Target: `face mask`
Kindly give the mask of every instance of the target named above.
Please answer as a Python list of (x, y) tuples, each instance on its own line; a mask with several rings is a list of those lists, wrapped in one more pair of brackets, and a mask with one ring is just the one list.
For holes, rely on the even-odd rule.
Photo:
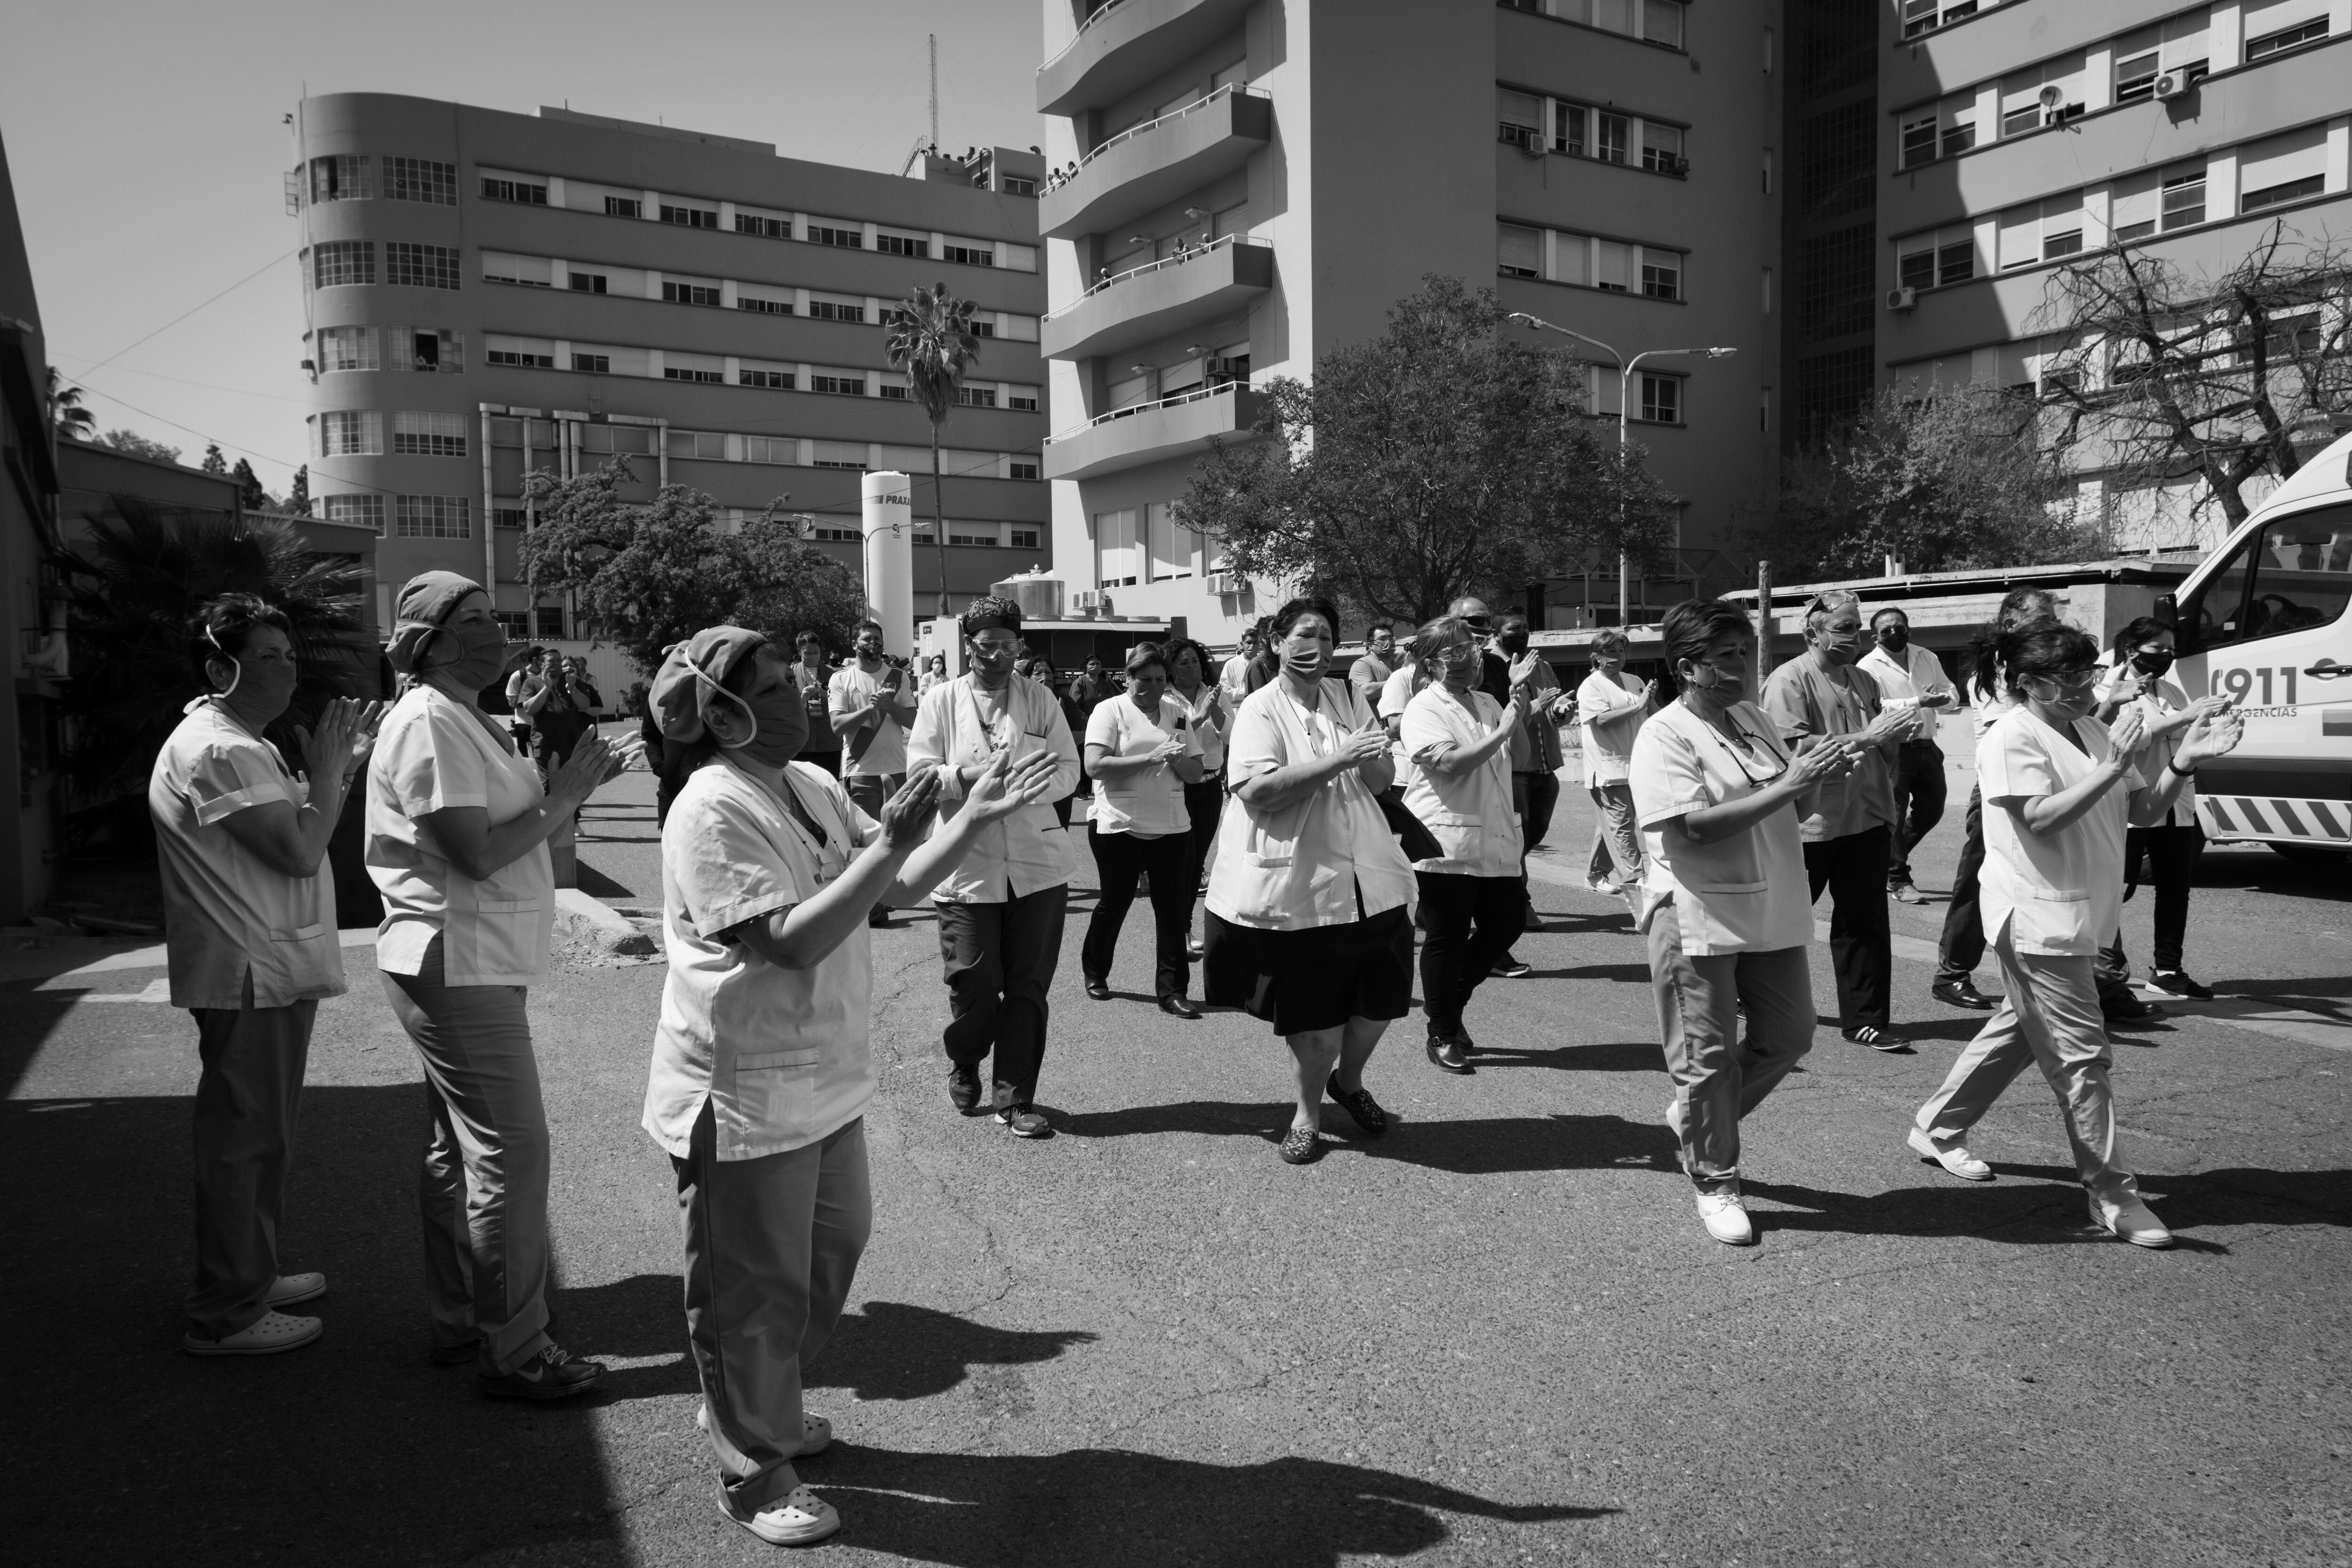
[(1909, 641), (1907, 627), (1891, 624), (1880, 629), (1878, 638), (1880, 645), (1890, 653), (1899, 653), (1906, 648)]
[(290, 703), (299, 675), (292, 660), (259, 663), (248, 669), (242, 661), (226, 651), (207, 627), (205, 637), (214, 646), (220, 659), (229, 664), (235, 673), (227, 685), (214, 695), (224, 700), (241, 690), (244, 698), (239, 706), (260, 716), (265, 725), (283, 714)]
[(2151, 678), (2160, 678), (2169, 670), (2175, 661), (2175, 653), (2166, 651), (2148, 651), (2134, 655), (2130, 662), (2140, 674)]
[(689, 665), (703, 685), (741, 711), (749, 722), (749, 733), (741, 740), (730, 742), (713, 734), (721, 749), (738, 752), (748, 760), (778, 767), (793, 760), (803, 748), (808, 735), (808, 717), (794, 689), (772, 690), (757, 701), (747, 700), (730, 690), (689, 660)]
[[(444, 635), (457, 642), (457, 650), (454, 658), (430, 665), (425, 673), (434, 677), (446, 679), (464, 690), (479, 691), (498, 679), (504, 670), (508, 647), (505, 631), (494, 621), (466, 623), (445, 628)], [(552, 679), (552, 669), (542, 673)]]
[[(1683, 683), (1685, 689), (1712, 692), (1726, 684), (1725, 679), (1719, 670), (1711, 666), (1693, 663), (1691, 674), (1684, 678)], [(1703, 673), (1707, 678), (1703, 680), (1697, 678)]]
[(1497, 638), (1498, 646), (1506, 652), (1516, 653), (1524, 651), (1529, 644), (1529, 633), (1522, 629), (1502, 632)]

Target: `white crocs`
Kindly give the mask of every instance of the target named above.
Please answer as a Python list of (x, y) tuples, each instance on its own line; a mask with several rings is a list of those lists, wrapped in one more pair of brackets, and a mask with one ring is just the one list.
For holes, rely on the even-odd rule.
[(808, 1545), (825, 1540), (840, 1531), (843, 1522), (838, 1511), (803, 1485), (745, 1518), (738, 1514), (729, 1503), (722, 1482), (719, 1492), (719, 1506), (723, 1515), (769, 1543), (782, 1545)]
[(266, 1306), (274, 1309), (302, 1303), (322, 1297), (328, 1289), (327, 1277), (321, 1272), (308, 1271), (292, 1275), (277, 1277), (266, 1298)]
[(1906, 1142), (1913, 1151), (1934, 1161), (1948, 1173), (1963, 1180), (1979, 1183), (1993, 1181), (1995, 1173), (1989, 1164), (1974, 1156), (1959, 1142), (1938, 1144), (1923, 1130), (1914, 1126), (1907, 1133)]
[(191, 1355), (266, 1355), (293, 1350), (319, 1340), (323, 1331), (323, 1321), (315, 1317), (283, 1314), (271, 1310), (241, 1331), (215, 1339), (191, 1331), (184, 1335), (183, 1349)]

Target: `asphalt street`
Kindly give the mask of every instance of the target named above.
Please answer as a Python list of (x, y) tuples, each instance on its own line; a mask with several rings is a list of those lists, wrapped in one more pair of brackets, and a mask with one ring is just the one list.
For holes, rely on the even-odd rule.
[[(909, 911), (874, 939), (879, 1095), (868, 1120), (878, 1216), (849, 1315), (809, 1379), (839, 1441), (803, 1471), (845, 1514), (830, 1561), (952, 1564), (1694, 1563), (2319, 1564), (2352, 1562), (2352, 879), (2249, 848), (2209, 852), (2193, 901), (2188, 967), (2231, 998), (2116, 1037), (2116, 1081), (2131, 1155), (2180, 1247), (2151, 1254), (2091, 1233), (2047, 1088), (2022, 1078), (1975, 1142), (2000, 1179), (1961, 1184), (1904, 1148), (1906, 1121), (1981, 1019), (1932, 1002), (1924, 963), (1942, 907), (1897, 908), (1896, 1019), (1919, 1047), (1897, 1058), (1843, 1044), (1827, 1019), (1805, 1067), (1748, 1122), (1745, 1164), (1762, 1244), (1736, 1251), (1707, 1239), (1672, 1158), (1645, 963), (1622, 906), (1579, 888), (1591, 813), (1571, 784), (1542, 862), (1528, 980), (1489, 982), (1470, 1007), (1479, 1071), (1454, 1079), (1425, 1062), (1417, 1015), (1393, 1027), (1367, 1079), (1401, 1124), (1372, 1143), (1331, 1108), (1332, 1152), (1306, 1169), (1279, 1163), (1287, 1056), (1265, 1026), (1234, 1013), (1182, 1024), (1150, 1006), (1148, 910), (1131, 917), (1108, 1005), (1082, 995), (1076, 952), (1093, 903), (1090, 865), (1074, 892), (1042, 1099), (1060, 1135), (1034, 1144), (951, 1112), (936, 1036), (946, 1014), (931, 917)], [(352, 991), (321, 1008), (283, 1247), (284, 1267), (329, 1272), (325, 1340), (286, 1357), (215, 1362), (179, 1354), (194, 1033), (149, 966), (11, 982), (0, 1017), (5, 1332), (21, 1358), (0, 1413), (0, 1538), (10, 1563), (677, 1564), (763, 1562), (776, 1552), (719, 1518), (682, 1337), (673, 1174), (637, 1123), (662, 967), (568, 946), (530, 1001), (555, 1140), (559, 1333), (612, 1370), (592, 1402), (542, 1409), (490, 1403), (426, 1361), (414, 1191), (423, 1121), (418, 1069), (362, 945), (346, 948)], [(592, 805), (582, 856), (592, 889), (627, 909), (658, 902), (649, 780), (628, 774)], [(1918, 857), (1923, 887), (1947, 889), (1969, 777), (1956, 763), (1951, 816)], [(2147, 896), (2127, 906), (2127, 939), (2145, 964)], [(1834, 994), (1817, 943), (1816, 1000)]]

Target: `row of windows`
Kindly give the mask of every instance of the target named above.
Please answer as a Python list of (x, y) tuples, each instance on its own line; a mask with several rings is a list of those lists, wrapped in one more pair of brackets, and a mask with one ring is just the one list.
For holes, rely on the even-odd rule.
[(467, 497), (364, 494), (334, 494), (321, 497), (324, 515), (329, 521), (369, 526), (380, 536), (385, 534), (386, 501), (390, 499), (394, 537), (464, 539), (470, 538), (470, 508)]
[(457, 204), (457, 170), (454, 164), (424, 159), (396, 156), (382, 157), (380, 172), (370, 154), (337, 154), (310, 160), (309, 198), (314, 203), (373, 199), (379, 191), (387, 199), (453, 205)]
[(1905, 114), (1900, 121), (1900, 166), (1906, 169), (1968, 152), (1978, 145), (2032, 133), (2096, 110), (2187, 90), (2210, 73), (2217, 57), (2225, 69), (2324, 41), (2330, 36), (2330, 0), (2265, 0), (2253, 4), (2198, 6), (2159, 22), (1954, 93)]
[(1191, 577), (1209, 571), (1217, 548), (1212, 539), (1178, 522), (1171, 502), (1151, 502), (1143, 507), (1101, 511), (1093, 515), (1095, 580), (1099, 587), (1116, 587)]
[[(584, 374), (630, 376), (782, 391), (803, 391), (902, 401), (912, 398), (910, 383), (901, 373), (662, 349), (488, 333), (484, 345), (488, 363), (510, 368), (563, 369)], [(961, 405), (1037, 413), (1042, 389), (1033, 384), (971, 380), (958, 389), (957, 400)]]
[(1680, 49), (1684, 47), (1685, 21), (1683, 0), (1502, 0), (1503, 5), (1620, 34), (1664, 47)]
[(1036, 247), (811, 214), (768, 209), (732, 202), (709, 202), (547, 175), (485, 169), (479, 172), (479, 194), (484, 199), (602, 214), (605, 216), (843, 248), (873, 249), (878, 253), (961, 265), (1036, 271)]
[[(666, 455), (671, 458), (834, 468), (858, 471), (894, 469), (918, 475), (931, 472), (929, 447), (772, 435), (656, 427), (647, 424), (571, 423), (580, 451), (592, 457)], [(940, 468), (948, 477), (1038, 479), (1038, 459), (1032, 454), (941, 448)], [(527, 435), (535, 463), (553, 450), (559, 436), (554, 422), (544, 418), (492, 416), (489, 439), (494, 447), (521, 448)]]
[[(465, 415), (419, 411), (394, 411), (392, 416), (392, 453), (400, 455), (464, 458), (468, 454), (467, 424)], [(384, 413), (375, 410), (338, 410), (313, 416), (312, 457), (383, 456), (385, 450)]]
[(314, 289), (350, 285), (374, 285), (380, 280), (390, 285), (452, 289), (459, 289), (459, 251), (454, 247), (401, 242), (384, 242), (382, 274), (378, 270), (377, 242), (364, 239), (320, 242), (311, 247), (310, 267)]
[[(480, 254), (484, 281), (648, 300), (714, 309), (737, 309), (774, 315), (790, 315), (860, 324), (881, 325), (888, 302), (874, 297), (843, 295), (782, 284), (683, 275), (673, 271), (484, 250)], [(1038, 337), (1038, 317), (1018, 312), (978, 311), (971, 321), (976, 336), (1034, 342)]]
[(465, 370), (464, 333), (451, 330), (389, 325), (383, 327), (352, 325), (320, 329), (315, 335), (315, 350), (310, 367), (319, 372), (393, 370), (459, 374)]
[(1906, 288), (1924, 289), (1966, 282), (1979, 276), (2054, 261), (2083, 251), (2270, 209), (2328, 193), (2330, 124), (2319, 124), (2207, 154), (2204, 161), (2137, 172), (2107, 185), (2071, 191), (1966, 222), (1897, 238), (1898, 281)]
[(1685, 254), (1675, 250), (1498, 221), (1497, 270), (1501, 275), (1540, 279), (1617, 292), (1638, 292), (1652, 299), (1682, 300)]
[(1545, 151), (1648, 170), (1679, 177), (1688, 174), (1684, 129), (1677, 125), (1559, 99), (1497, 86), (1498, 138), (1534, 152)]

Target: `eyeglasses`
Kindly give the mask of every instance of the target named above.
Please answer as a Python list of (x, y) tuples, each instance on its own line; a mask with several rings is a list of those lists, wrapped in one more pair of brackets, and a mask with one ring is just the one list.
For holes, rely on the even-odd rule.
[[(1731, 742), (1725, 742), (1720, 732), (1709, 724), (1708, 732), (1715, 736), (1731, 756), (1751, 785), (1760, 786), (1777, 780), (1787, 769), (1760, 739), (1743, 730), (1735, 730)], [(1759, 765), (1767, 771), (1759, 774), (1757, 769)]]
[(2029, 681), (2045, 682), (2066, 691), (2082, 691), (2093, 687), (2103, 672), (2095, 667), (2079, 669), (2026, 675), (2023, 679)]

